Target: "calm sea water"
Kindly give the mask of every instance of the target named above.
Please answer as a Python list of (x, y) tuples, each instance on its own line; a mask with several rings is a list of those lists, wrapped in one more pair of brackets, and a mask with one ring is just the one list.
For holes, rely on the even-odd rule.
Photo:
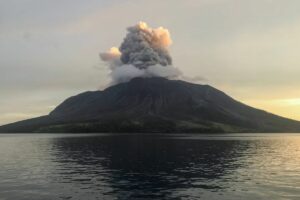
[(0, 200), (32, 200), (75, 199), (81, 200), (108, 199), (228, 199), (256, 199), (300, 199), (300, 134), (246, 134), (212, 135), (120, 135), (99, 134), (95, 135), (21, 134), (13, 135), (5, 134), (0, 136)]

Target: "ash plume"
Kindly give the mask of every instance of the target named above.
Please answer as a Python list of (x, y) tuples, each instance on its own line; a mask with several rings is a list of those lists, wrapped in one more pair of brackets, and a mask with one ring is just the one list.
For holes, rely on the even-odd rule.
[(176, 68), (172, 66), (172, 59), (169, 53), (168, 48), (172, 43), (169, 31), (162, 27), (154, 29), (150, 27), (144, 22), (137, 23), (137, 25), (127, 28), (128, 32), (120, 47), (121, 48), (113, 47), (108, 51), (100, 54), (101, 61), (107, 62), (111, 71), (110, 75), (112, 79), (113, 83), (117, 83), (129, 81), (131, 79), (137, 77), (157, 77), (175, 78), (181, 75), (181, 72)]

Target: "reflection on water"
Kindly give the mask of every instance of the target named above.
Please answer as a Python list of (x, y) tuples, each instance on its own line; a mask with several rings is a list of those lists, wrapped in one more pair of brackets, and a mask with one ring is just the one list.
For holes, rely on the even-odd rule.
[(261, 199), (300, 199), (300, 135), (280, 135), (276, 134), (268, 135), (259, 134), (253, 135), (206, 135), (104, 135), (6, 135), (0, 136), (0, 200), (9, 199), (123, 199)]

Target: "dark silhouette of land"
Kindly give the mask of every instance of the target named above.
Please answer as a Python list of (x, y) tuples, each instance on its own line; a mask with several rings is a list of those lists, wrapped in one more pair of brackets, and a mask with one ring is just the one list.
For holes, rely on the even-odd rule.
[(73, 133), (80, 132), (138, 132), (142, 133), (157, 132), (195, 132), (199, 133), (206, 132), (300, 132), (300, 122), (282, 117), (248, 106), (233, 99), (224, 93), (208, 85), (200, 85), (178, 80), (169, 80), (157, 77), (155, 78), (135, 78), (128, 82), (112, 86), (102, 91), (86, 92), (69, 98), (52, 111), (49, 115), (5, 125), (0, 127), (0, 132), (5, 133), (30, 132), (69, 132)]

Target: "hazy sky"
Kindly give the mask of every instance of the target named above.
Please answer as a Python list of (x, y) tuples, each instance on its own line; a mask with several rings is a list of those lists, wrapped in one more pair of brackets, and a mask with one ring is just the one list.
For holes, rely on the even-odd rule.
[(204, 84), (209, 84), (222, 90), (236, 99), (255, 107), (261, 108), (280, 115), (300, 120), (300, 11), (300, 0), (147, 0), (4, 0), (0, 0), (0, 124), (3, 124), (46, 114), (68, 97), (89, 90), (103, 89), (109, 81), (107, 68), (104, 63), (100, 62), (99, 53), (106, 50), (112, 46), (118, 46), (126, 33), (126, 27), (133, 25), (140, 21), (145, 21), (152, 27), (165, 26), (171, 33), (173, 44), (170, 50), (175, 66), (179, 68), (188, 76), (199, 76), (205, 78)]

